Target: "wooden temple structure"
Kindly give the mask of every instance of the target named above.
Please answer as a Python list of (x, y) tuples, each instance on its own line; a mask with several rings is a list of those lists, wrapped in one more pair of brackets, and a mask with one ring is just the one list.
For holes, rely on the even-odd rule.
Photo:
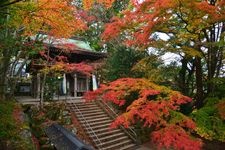
[[(59, 81), (58, 87), (56, 88), (58, 89), (56, 93), (54, 93), (55, 98), (56, 97), (62, 96), (73, 97), (79, 97), (83, 96), (84, 92), (88, 91), (89, 90), (94, 90), (97, 88), (98, 82), (98, 77), (93, 73), (90, 75), (86, 75), (79, 72), (73, 71), (75, 72), (64, 72), (62, 76), (58, 77)], [(97, 65), (101, 64), (102, 60), (106, 57), (106, 53), (96, 52), (95, 52), (90, 49), (85, 49), (85, 47), (81, 47), (78, 43), (78, 45), (75, 44), (74, 46), (70, 46), (68, 51), (68, 49), (64, 51), (63, 49), (66, 47), (60, 47), (62, 46), (54, 45), (49, 47), (49, 52), (48, 52), (50, 57), (53, 58), (57, 56), (65, 56), (67, 59), (68, 63), (75, 63), (79, 64), (80, 63), (85, 62), (86, 64)], [(40, 71), (43, 68), (43, 64), (39, 63), (44, 59), (43, 56), (38, 55), (33, 58), (32, 59), (29, 68), (29, 73), (31, 73), (32, 77), (31, 87), (30, 94), (33, 98), (39, 99), (40, 97), (41, 90), (41, 86), (43, 79), (42, 74), (41, 76)], [(53, 65), (54, 61), (53, 64), (49, 63), (49, 65)]]

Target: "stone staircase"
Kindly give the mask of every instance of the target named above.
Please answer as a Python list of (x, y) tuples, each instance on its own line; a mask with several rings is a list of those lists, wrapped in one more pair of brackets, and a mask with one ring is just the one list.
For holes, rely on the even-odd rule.
[(105, 150), (130, 150), (138, 148), (134, 141), (126, 130), (118, 128), (119, 129), (110, 129), (109, 126), (113, 120), (112, 119), (104, 109), (94, 102), (85, 103), (81, 102), (75, 102), (71, 103), (66, 103), (69, 108), (71, 112), (75, 113), (78, 119), (81, 124), (85, 129), (85, 130), (89, 136), (93, 141), (98, 149)]

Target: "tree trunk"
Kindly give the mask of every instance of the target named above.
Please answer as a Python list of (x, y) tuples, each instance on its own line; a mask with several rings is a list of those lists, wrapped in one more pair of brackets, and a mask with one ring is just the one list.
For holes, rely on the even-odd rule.
[(201, 59), (200, 57), (196, 57), (195, 60), (196, 72), (195, 76), (196, 74), (196, 94), (195, 98), (196, 100), (195, 104), (197, 108), (201, 108), (203, 105), (204, 98), (203, 83), (203, 79), (202, 68)]
[(181, 70), (179, 72), (179, 78), (178, 82), (180, 82), (178, 84), (180, 88), (182, 93), (186, 95), (188, 94), (187, 90), (186, 81), (186, 76), (187, 66), (187, 62), (186, 58), (182, 58), (181, 62), (182, 62)]
[[(41, 86), (41, 90), (40, 103), (40, 108), (42, 109), (43, 108), (44, 96), (45, 86), (47, 74), (45, 71), (43, 74), (43, 78)], [(45, 68), (47, 68), (49, 64), (50, 56), (50, 48), (48, 47), (47, 57), (47, 61), (45, 65)]]
[(3, 58), (0, 65), (0, 100), (5, 100), (6, 96), (7, 80), (7, 74), (9, 67), (10, 59), (7, 55), (8, 51), (7, 53), (7, 50), (3, 50), (3, 54), (2, 56)]
[(40, 95), (41, 93), (40, 98), (40, 108), (43, 108), (44, 98), (45, 84), (46, 80), (46, 76), (47, 76), (45, 72), (43, 75), (43, 78), (41, 86), (41, 91)]
[[(213, 86), (214, 88), (213, 81), (213, 80), (215, 72), (217, 60), (216, 57), (217, 48), (215, 46), (211, 45), (210, 45), (208, 49), (208, 59), (207, 64), (208, 70), (207, 85), (207, 92), (208, 94), (213, 92)], [(213, 26), (210, 31), (210, 38), (209, 36), (210, 43), (215, 43), (216, 41), (215, 31), (216, 32), (215, 26)]]
[(188, 83), (186, 83), (188, 87), (187, 86), (188, 90), (188, 96), (191, 96), (195, 88), (194, 85), (195, 85), (194, 82), (193, 77), (195, 69), (195, 65), (194, 61), (196, 60), (192, 59), (191, 60), (190, 62), (192, 65), (190, 69), (188, 69), (187, 81), (186, 82)]

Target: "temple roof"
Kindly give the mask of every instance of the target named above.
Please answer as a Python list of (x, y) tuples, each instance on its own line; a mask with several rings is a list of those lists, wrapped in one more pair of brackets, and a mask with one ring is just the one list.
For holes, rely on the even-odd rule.
[(90, 64), (98, 63), (101, 62), (102, 59), (107, 57), (106, 53), (98, 52), (94, 51), (89, 45), (89, 44), (83, 41), (71, 39), (56, 39), (58, 40), (53, 40), (55, 41), (51, 43), (51, 41), (49, 42), (44, 41), (44, 45), (47, 47), (46, 51), (42, 51), (42, 52), (32, 57), (31, 65), (29, 68), (30, 71), (30, 67), (36, 70), (38, 70), (42, 68), (43, 66), (42, 62), (48, 59), (46, 58), (48, 54), (47, 49), (51, 50), (49, 52), (50, 59), (48, 60), (52, 60), (54, 61), (49, 63), (52, 64), (53, 64), (58, 60), (54, 58), (56, 58), (60, 56), (63, 56), (67, 58), (67, 62), (70, 63), (79, 63), (84, 62)]
[(93, 51), (81, 48), (74, 44), (67, 44), (61, 45), (61, 44), (59, 45), (54, 45), (50, 47), (51, 51), (51, 53), (55, 53), (55, 54), (59, 53), (63, 53), (61, 55), (67, 56), (70, 63), (71, 62), (79, 62), (77, 63), (84, 61), (95, 61), (99, 59), (105, 58), (107, 56), (106, 53), (98, 52)]
[(67, 39), (67, 42), (70, 43), (74, 44), (78, 47), (82, 49), (89, 50), (90, 51), (94, 51), (87, 42), (86, 42), (79, 40), (71, 39)]

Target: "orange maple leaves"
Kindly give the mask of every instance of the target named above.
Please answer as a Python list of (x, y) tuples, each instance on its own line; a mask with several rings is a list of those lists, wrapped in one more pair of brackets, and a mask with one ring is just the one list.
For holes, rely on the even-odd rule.
[(94, 3), (98, 3), (101, 4), (107, 8), (110, 8), (115, 0), (83, 0), (83, 8), (86, 10), (91, 9), (91, 7), (92, 7)]
[[(27, 36), (35, 35), (40, 32), (58, 38), (62, 37), (67, 38), (72, 36), (75, 32), (87, 29), (85, 22), (80, 17), (79, 11), (76, 6), (72, 5), (71, 0), (39, 0), (37, 1), (22, 1), (16, 4), (17, 14), (14, 19), (13, 24), (16, 24), (16, 28), (23, 28), (24, 34)], [(99, 3), (108, 8), (112, 6), (114, 0), (82, 0), (83, 9), (87, 10), (93, 7), (94, 3)]]
[(61, 37), (65, 37), (65, 38), (69, 37), (74, 34), (74, 32), (85, 29), (85, 25), (76, 15), (76, 11), (75, 7), (71, 5), (71, 1), (69, 0), (37, 0), (39, 1), (31, 2), (22, 2), (18, 3), (18, 6), (22, 7), (24, 9), (18, 10), (18, 14), (21, 18), (22, 23), (21, 21), (20, 27), (21, 25), (24, 27), (25, 35), (34, 35), (40, 32), (56, 37), (56, 38)]

